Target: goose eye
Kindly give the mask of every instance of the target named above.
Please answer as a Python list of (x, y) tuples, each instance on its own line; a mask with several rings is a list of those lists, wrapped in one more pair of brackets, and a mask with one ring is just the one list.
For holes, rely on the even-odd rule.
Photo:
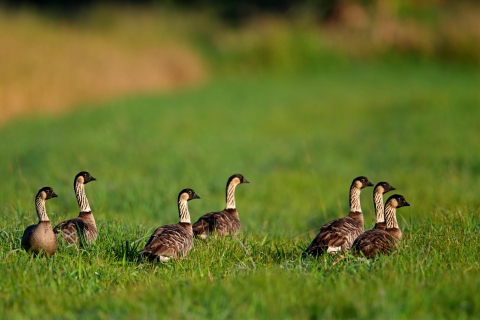
[(361, 182), (365, 182), (365, 179), (361, 179)]

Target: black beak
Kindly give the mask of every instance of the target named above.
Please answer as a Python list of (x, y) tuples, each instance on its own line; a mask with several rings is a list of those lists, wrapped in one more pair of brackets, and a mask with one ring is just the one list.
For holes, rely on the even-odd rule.
[(51, 195), (52, 198), (57, 197), (59, 196), (54, 192), (52, 192), (52, 197)]
[(373, 182), (368, 181), (367, 184), (367, 186), (375, 186), (371, 183)]
[(406, 200), (404, 203), (404, 206), (411, 206)]
[(389, 191), (397, 190), (396, 189), (396, 188), (392, 186), (391, 185)]
[(193, 194), (192, 199), (201, 199), (200, 196), (198, 196), (195, 192), (194, 195)]
[(242, 183), (251, 183), (246, 179), (244, 177)]
[(92, 176), (90, 176), (90, 181), (96, 181), (97, 179)]

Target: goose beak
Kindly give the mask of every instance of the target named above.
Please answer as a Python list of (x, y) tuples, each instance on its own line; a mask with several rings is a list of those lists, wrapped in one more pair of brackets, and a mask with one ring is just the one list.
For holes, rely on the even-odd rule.
[(368, 181), (367, 184), (367, 186), (374, 186), (372, 182)]
[(91, 177), (90, 181), (96, 181), (97, 179), (92, 176)]
[(391, 185), (389, 191), (397, 190), (396, 189), (396, 188), (392, 186)]
[(52, 198), (57, 197), (59, 196), (55, 193), (53, 191), (52, 193), (52, 197), (51, 195)]
[(406, 201), (405, 201), (404, 206), (412, 206)]
[(193, 199), (201, 199), (200, 196), (195, 193), (192, 198)]
[(251, 183), (246, 179), (244, 177), (242, 183)]

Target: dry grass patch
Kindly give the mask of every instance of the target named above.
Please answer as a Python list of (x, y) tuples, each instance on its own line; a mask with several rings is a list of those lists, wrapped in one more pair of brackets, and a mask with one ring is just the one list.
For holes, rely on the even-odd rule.
[[(83, 102), (104, 100), (115, 96), (136, 92), (167, 90), (197, 83), (206, 77), (205, 67), (199, 56), (187, 45), (171, 42), (153, 24), (150, 29), (148, 23), (154, 23), (153, 18), (143, 22), (141, 14), (130, 15), (130, 20), (110, 19), (107, 25), (83, 27), (79, 24), (75, 24), (46, 19), (27, 12), (14, 13), (8, 12), (0, 12), (0, 109), (0, 123), (19, 115), (47, 112), (54, 113)], [(148, 35), (141, 35), (142, 31)]]

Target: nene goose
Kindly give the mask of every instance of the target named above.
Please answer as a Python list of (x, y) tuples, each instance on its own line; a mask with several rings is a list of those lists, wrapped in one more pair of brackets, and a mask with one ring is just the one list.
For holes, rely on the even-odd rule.
[(84, 185), (96, 179), (87, 172), (83, 171), (74, 176), (74, 189), (80, 211), (79, 216), (76, 218), (62, 222), (55, 226), (54, 231), (57, 234), (61, 233), (64, 239), (69, 243), (73, 243), (77, 244), (85, 242), (89, 244), (93, 243), (97, 237), (97, 230), (95, 220), (85, 193)]
[(193, 226), (193, 231), (195, 236), (202, 239), (207, 238), (213, 231), (222, 236), (235, 233), (240, 230), (241, 226), (235, 202), (235, 190), (237, 185), (244, 183), (249, 183), (242, 174), (234, 174), (228, 179), (226, 187), (226, 206), (224, 210), (219, 212), (211, 212), (206, 214), (199, 218), (197, 222)]
[(22, 248), (28, 252), (32, 252), (34, 255), (38, 255), (39, 253), (46, 254), (49, 256), (53, 255), (57, 249), (57, 239), (53, 231), (51, 223), (46, 212), (45, 201), (55, 197), (57, 197), (52, 188), (48, 187), (44, 187), (39, 190), (35, 198), (35, 203), (37, 215), (39, 220), (38, 224), (27, 227), (24, 232), (21, 243)]
[(402, 233), (398, 226), (396, 215), (396, 209), (402, 207), (410, 205), (403, 196), (397, 194), (390, 196), (386, 203), (384, 213), (386, 225), (386, 230), (378, 229), (373, 229), (366, 232), (359, 236), (354, 242), (352, 246), (353, 251), (358, 254), (361, 252), (366, 258), (372, 258), (379, 254), (389, 255), (397, 246), (397, 242), (401, 241)]
[(383, 194), (385, 194), (396, 189), (387, 182), (378, 182), (374, 189), (373, 198), (376, 215), (376, 223), (374, 229), (380, 229), (385, 230), (386, 226), (384, 218)]
[(154, 231), (143, 250), (139, 251), (141, 258), (146, 258), (151, 261), (158, 260), (162, 262), (166, 262), (173, 258), (174, 259), (183, 258), (186, 256), (193, 246), (193, 233), (187, 201), (194, 199), (200, 199), (193, 189), (183, 189), (178, 196), (178, 207), (180, 222), (176, 224), (165, 225), (158, 228)]
[(361, 176), (354, 179), (350, 188), (350, 211), (349, 215), (343, 218), (333, 220), (323, 225), (318, 234), (307, 249), (306, 252), (314, 256), (323, 255), (325, 251), (328, 253), (349, 250), (353, 242), (360, 234), (364, 232), (364, 221), (360, 203), (360, 197), (361, 189), (373, 185), (368, 179), (367, 177)]

